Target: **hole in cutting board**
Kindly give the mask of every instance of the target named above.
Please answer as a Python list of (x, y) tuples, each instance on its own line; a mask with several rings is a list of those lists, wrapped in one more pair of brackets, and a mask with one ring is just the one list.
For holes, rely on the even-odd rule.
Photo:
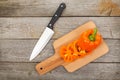
[(41, 70), (44, 68), (40, 67), (40, 71)]

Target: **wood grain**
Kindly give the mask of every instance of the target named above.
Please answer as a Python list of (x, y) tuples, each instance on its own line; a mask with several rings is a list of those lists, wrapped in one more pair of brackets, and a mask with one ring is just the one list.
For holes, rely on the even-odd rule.
[(119, 15), (120, 15), (120, 9), (118, 4), (113, 2), (113, 0), (101, 0), (101, 3), (99, 5), (99, 13), (104, 14), (106, 14), (110, 16)]
[[(50, 0), (28, 0), (30, 1), (26, 0), (1, 0), (0, 3), (0, 16), (52, 16), (61, 2), (65, 2), (67, 6), (67, 7), (62, 16), (120, 16), (120, 7), (119, 9), (120, 4), (120, 0), (108, 0), (106, 1), (111, 1), (112, 4), (116, 4), (119, 7), (115, 8), (110, 6), (105, 2), (101, 2), (105, 0), (102, 0), (74, 0), (76, 1), (70, 0), (56, 0), (58, 1)], [(104, 4), (104, 3), (109, 6), (100, 5), (102, 4), (100, 3)]]
[[(0, 61), (13, 62), (29, 62), (29, 58), (33, 49), (33, 48), (35, 45), (37, 41), (38, 40), (0, 40), (1, 44), (0, 53), (1, 51), (0, 56)], [(119, 56), (120, 50), (120, 40), (112, 40), (106, 39), (105, 41), (108, 45), (110, 49), (109, 53), (102, 57), (94, 61), (95, 62), (120, 62), (120, 54)], [(54, 50), (52, 44), (54, 41), (55, 40), (51, 40), (44, 49), (41, 53), (41, 55), (39, 55), (31, 62), (38, 62), (42, 61), (46, 59), (54, 54)]]
[[(35, 38), (39, 38), (45, 28), (49, 22), (51, 18), (52, 17), (32, 17), (18, 18), (14, 17), (16, 18), (0, 18), (0, 37), (1, 35), (0, 39), (24, 39), (29, 38), (30, 40), (30, 38), (34, 39)], [(120, 39), (120, 26), (119, 28), (120, 24), (120, 17), (61, 17), (56, 23), (54, 26), (54, 29), (55, 33), (53, 37), (55, 39), (60, 37), (71, 31), (81, 25), (91, 20), (94, 21), (98, 28), (104, 38), (115, 38)]]
[[(43, 80), (97, 80), (120, 80), (120, 49), (120, 0), (67, 0), (0, 0), (0, 79), (3, 80), (34, 80), (38, 79)], [(103, 37), (107, 43), (110, 49), (109, 53), (106, 55), (100, 58), (78, 70), (72, 73), (65, 72), (67, 71), (62, 67), (56, 68), (56, 69), (50, 72), (45, 75), (41, 76), (38, 75), (35, 69), (35, 65), (39, 62), (44, 60), (49, 57), (53, 55), (54, 51), (53, 50), (52, 43), (57, 39), (67, 33), (90, 20), (92, 20), (95, 22)], [(62, 16), (57, 22), (54, 27), (55, 34), (54, 35), (49, 43), (41, 53), (42, 54), (38, 56), (31, 62), (29, 62), (29, 58), (35, 44), (50, 20), (52, 16), (61, 2), (65, 2), (67, 6), (67, 7), (63, 13)], [(107, 16), (119, 16), (117, 17), (105, 17)]]
[(0, 78), (3, 80), (29, 80), (27, 79), (32, 80), (37, 80), (35, 79), (40, 80), (79, 80), (81, 79), (88, 80), (92, 79), (97, 80), (119, 80), (120, 78), (120, 64), (116, 63), (91, 63), (72, 73), (68, 73), (63, 67), (59, 67), (50, 72), (45, 75), (39, 76), (41, 75), (38, 75), (34, 68), (37, 63), (0, 63)]

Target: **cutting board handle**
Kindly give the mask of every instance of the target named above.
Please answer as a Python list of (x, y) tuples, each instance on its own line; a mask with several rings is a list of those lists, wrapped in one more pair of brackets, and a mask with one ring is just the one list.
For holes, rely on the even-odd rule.
[(61, 65), (64, 61), (62, 58), (55, 55), (53, 55), (53, 56), (37, 64), (36, 67), (37, 72), (41, 75), (46, 73), (57, 67)]

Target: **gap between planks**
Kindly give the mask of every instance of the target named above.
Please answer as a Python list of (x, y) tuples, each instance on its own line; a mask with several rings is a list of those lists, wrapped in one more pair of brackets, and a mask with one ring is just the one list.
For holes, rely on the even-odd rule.
[[(26, 62), (18, 62), (6, 61), (0, 61), (0, 63), (39, 63), (43, 61), (35, 62), (30, 62), (32, 61)], [(88, 64), (92, 63), (97, 64), (97, 63), (108, 64), (120, 64), (120, 62), (91, 62)]]
[[(0, 40), (38, 40), (40, 38), (0, 38)], [(120, 40), (120, 38), (102, 38), (105, 40)], [(53, 38), (50, 40), (57, 40), (59, 38)]]

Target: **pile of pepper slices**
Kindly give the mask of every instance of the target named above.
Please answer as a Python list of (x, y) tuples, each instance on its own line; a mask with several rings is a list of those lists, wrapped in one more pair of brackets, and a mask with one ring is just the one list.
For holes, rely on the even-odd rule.
[(98, 46), (99, 46), (102, 40), (102, 39), (101, 35), (97, 33), (97, 28), (93, 28), (95, 29), (90, 29), (84, 32), (80, 35), (79, 39), (75, 40), (67, 45), (63, 45), (60, 49), (60, 55), (64, 60), (66, 62), (71, 62), (79, 58), (81, 58), (87, 55), (92, 51)]

